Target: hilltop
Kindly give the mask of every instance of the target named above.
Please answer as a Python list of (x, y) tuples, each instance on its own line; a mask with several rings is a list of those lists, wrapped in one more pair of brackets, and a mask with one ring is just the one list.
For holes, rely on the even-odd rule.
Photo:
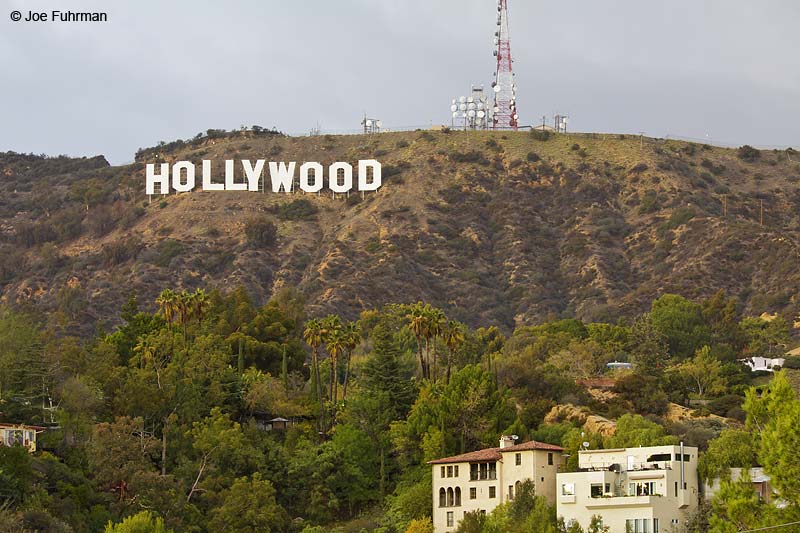
[[(81, 323), (115, 323), (120, 306), (133, 290), (147, 308), (162, 288), (216, 287), (229, 291), (242, 285), (256, 302), (263, 302), (284, 286), (302, 289), (313, 312), (349, 315), (390, 302), (428, 301), (470, 325), (498, 324), (505, 330), (547, 318), (573, 316), (586, 320), (610, 320), (639, 313), (658, 295), (667, 291), (696, 299), (722, 289), (744, 302), (746, 313), (778, 312), (794, 319), (800, 282), (798, 247), (800, 240), (800, 158), (795, 151), (756, 151), (619, 135), (543, 134), (526, 132), (405, 132), (344, 136), (288, 137), (270, 131), (217, 133), (138, 151), (135, 164), (113, 167), (101, 156), (76, 159), (0, 153), (0, 293), (2, 301), (59, 311)], [(256, 159), (288, 161), (354, 161), (373, 157), (383, 164), (383, 188), (373, 193), (344, 196), (234, 192), (192, 192), (149, 199), (144, 193), (144, 162)], [(271, 220), (277, 230), (274, 239), (247, 238), (247, 225)]]

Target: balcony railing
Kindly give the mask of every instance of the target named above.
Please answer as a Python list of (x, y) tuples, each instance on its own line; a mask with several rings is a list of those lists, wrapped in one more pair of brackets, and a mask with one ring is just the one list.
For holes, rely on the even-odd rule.
[(672, 466), (670, 462), (649, 462), (628, 464), (612, 463), (597, 464), (587, 467), (582, 467), (577, 470), (582, 472), (601, 471), (613, 471), (617, 472), (622, 471), (626, 471), (630, 472), (637, 471), (660, 470), (672, 470)]
[(593, 495), (589, 496), (593, 499), (612, 498), (619, 498), (642, 497), (651, 497), (649, 496), (661, 497), (662, 495), (657, 493), (651, 494), (628, 494), (620, 492), (615, 492), (613, 493), (605, 493), (601, 495)]
[(622, 496), (600, 497), (592, 498), (586, 502), (586, 507), (591, 508), (616, 507), (624, 507), (647, 506), (655, 504), (654, 498), (660, 498), (660, 495), (643, 495), (639, 496), (633, 495), (620, 495)]

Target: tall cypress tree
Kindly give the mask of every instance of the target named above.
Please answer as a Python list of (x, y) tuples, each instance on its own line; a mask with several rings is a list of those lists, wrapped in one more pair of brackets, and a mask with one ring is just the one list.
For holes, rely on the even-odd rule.
[(362, 370), (361, 385), (366, 390), (387, 392), (392, 404), (392, 409), (396, 418), (404, 417), (408, 412), (416, 396), (416, 392), (412, 383), (409, 379), (410, 370), (401, 361), (402, 352), (389, 329), (382, 324), (378, 324), (372, 331), (373, 349)]

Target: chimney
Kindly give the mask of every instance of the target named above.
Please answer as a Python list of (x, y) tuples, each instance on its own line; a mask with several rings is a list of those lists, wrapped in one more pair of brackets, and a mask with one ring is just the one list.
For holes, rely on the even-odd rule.
[(513, 436), (503, 435), (500, 439), (500, 446), (499, 446), (501, 449), (512, 446), (515, 444), (515, 440)]

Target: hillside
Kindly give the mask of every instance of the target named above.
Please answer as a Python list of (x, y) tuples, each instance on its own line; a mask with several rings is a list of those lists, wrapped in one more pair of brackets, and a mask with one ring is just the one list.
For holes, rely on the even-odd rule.
[[(745, 313), (780, 312), (794, 319), (800, 287), (800, 210), (800, 158), (793, 150), (760, 152), (618, 135), (559, 135), (544, 139), (527, 132), (414, 132), (293, 138), (272, 134), (242, 132), (198, 138), (140, 151), (135, 164), (113, 168), (101, 157), (74, 159), (0, 153), (0, 293), (2, 300), (57, 310), (89, 327), (97, 320), (113, 325), (120, 306), (133, 290), (147, 306), (162, 288), (244, 287), (256, 302), (263, 302), (280, 287), (297, 286), (307, 295), (311, 310), (354, 316), (361, 310), (392, 302), (426, 300), (471, 325), (496, 323), (506, 329), (554, 316), (574, 316), (587, 320), (610, 320), (642, 311), (659, 293), (674, 292), (694, 299), (722, 289), (746, 302)], [(371, 156), (383, 162), (383, 187), (375, 193), (333, 198), (329, 195), (194, 192), (155, 198), (150, 203), (144, 193), (144, 161), (255, 159), (290, 161), (353, 161)], [(278, 227), (277, 243), (270, 246), (250, 243), (245, 237), (244, 224), (255, 216), (268, 216)], [(764, 208), (763, 225), (759, 224), (760, 201)]]

